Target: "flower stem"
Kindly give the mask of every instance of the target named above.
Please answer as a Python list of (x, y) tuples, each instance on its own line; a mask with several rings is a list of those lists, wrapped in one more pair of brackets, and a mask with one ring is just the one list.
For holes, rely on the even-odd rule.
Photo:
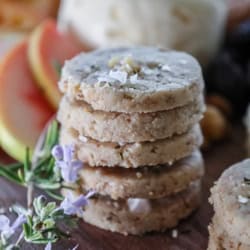
[(29, 183), (27, 189), (27, 207), (30, 211), (32, 209), (33, 199), (33, 194), (34, 188), (33, 183)]
[(18, 246), (23, 239), (24, 237), (24, 233), (22, 230), (22, 232), (18, 238), (15, 244), (15, 246)]

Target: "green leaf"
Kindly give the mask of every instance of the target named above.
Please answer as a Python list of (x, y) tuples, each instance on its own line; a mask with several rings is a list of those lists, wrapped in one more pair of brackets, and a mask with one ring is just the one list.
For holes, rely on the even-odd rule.
[(38, 179), (35, 184), (35, 186), (43, 190), (56, 190), (60, 188), (61, 187), (61, 183), (59, 182), (54, 183), (49, 181), (45, 181), (44, 179)]
[(48, 174), (54, 174), (55, 161), (54, 158), (51, 158), (48, 164), (47, 169)]
[(30, 152), (29, 148), (26, 148), (26, 151), (24, 165), (24, 173), (29, 172), (31, 168), (30, 156)]
[(55, 199), (56, 200), (62, 201), (63, 200), (63, 196), (54, 192), (53, 192), (49, 190), (44, 190), (50, 197)]
[(16, 204), (11, 207), (12, 210), (10, 211), (14, 211), (16, 214), (20, 215), (18, 214), (24, 214), (24, 215), (28, 214), (28, 210), (22, 206), (18, 204)]
[(56, 203), (54, 202), (49, 202), (46, 206), (42, 208), (42, 209), (38, 215), (40, 218), (42, 222), (45, 218), (46, 218), (50, 216), (53, 211), (53, 209), (54, 211), (56, 207)]
[[(6, 165), (6, 168), (7, 166), (9, 170), (10, 169), (12, 171), (17, 171), (18, 169), (22, 169), (23, 167), (23, 163), (17, 162), (19, 163), (15, 163)], [(0, 166), (1, 168), (1, 164)]]
[(34, 233), (30, 232), (32, 233), (27, 236), (25, 234), (25, 240), (30, 243), (37, 243), (35, 242), (41, 239), (43, 239), (43, 237), (41, 233), (39, 232), (32, 232)]
[(38, 197), (34, 199), (33, 204), (34, 210), (35, 208), (35, 212), (38, 216), (40, 214), (44, 206), (45, 202), (45, 197), (41, 195), (41, 196)]
[(46, 169), (46, 165), (48, 164), (52, 157), (50, 156), (46, 156), (48, 157), (43, 158), (39, 161), (38, 162), (33, 171), (37, 174), (43, 170)]
[(27, 223), (32, 229), (33, 223), (32, 218), (33, 217), (29, 216), (27, 218)]
[(30, 224), (31, 223), (24, 223), (23, 225), (23, 229), (25, 238), (29, 238), (31, 236), (32, 232), (32, 228)]
[(18, 169), (17, 171), (17, 175), (19, 178), (21, 182), (25, 184), (25, 177), (24, 177), (22, 169)]
[(28, 183), (33, 182), (34, 175), (32, 171), (27, 171), (26, 170), (25, 175), (24, 179), (25, 177), (25, 182)]
[(31, 237), (25, 240), (28, 242), (35, 244), (44, 244), (44, 245), (50, 242), (53, 243), (54, 243), (59, 239), (57, 238), (46, 238), (40, 237), (40, 238), (36, 236), (35, 237)]
[(49, 229), (42, 230), (42, 234), (50, 233), (50, 232), (55, 235), (59, 238), (62, 237), (66, 237), (66, 238), (70, 237), (70, 235), (62, 231), (57, 227), (53, 227), (51, 228), (47, 228)]
[(0, 176), (7, 178), (7, 179), (16, 183), (20, 185), (23, 185), (24, 184), (22, 179), (20, 179), (20, 177), (15, 173), (7, 168), (3, 167), (0, 167)]
[(43, 222), (44, 226), (47, 228), (51, 228), (55, 226), (55, 221), (53, 219), (49, 218), (47, 220), (46, 218)]
[(55, 119), (54, 122), (53, 120), (48, 128), (48, 131), (46, 137), (44, 146), (45, 148), (47, 147), (50, 151), (54, 145), (55, 146), (58, 142), (59, 133), (58, 130), (59, 130), (58, 128), (59, 126), (57, 121)]

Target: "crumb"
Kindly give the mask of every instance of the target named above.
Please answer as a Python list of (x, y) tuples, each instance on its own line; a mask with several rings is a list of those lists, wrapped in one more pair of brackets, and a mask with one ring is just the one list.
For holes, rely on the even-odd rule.
[(81, 136), (80, 134), (79, 139), (80, 141), (85, 143), (88, 142), (88, 138), (84, 136)]
[(172, 238), (175, 238), (175, 240), (178, 236), (178, 231), (179, 230), (176, 229), (172, 230)]
[(119, 203), (118, 202), (114, 202), (113, 204), (115, 208), (119, 208)]
[(136, 172), (136, 176), (138, 179), (142, 178), (142, 173), (140, 172)]
[(238, 202), (242, 204), (245, 204), (249, 202), (249, 198), (239, 195), (238, 198)]

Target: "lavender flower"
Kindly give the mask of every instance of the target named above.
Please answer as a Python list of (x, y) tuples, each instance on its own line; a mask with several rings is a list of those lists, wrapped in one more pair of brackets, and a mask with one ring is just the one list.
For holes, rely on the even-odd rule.
[(8, 217), (4, 215), (0, 215), (0, 226), (1, 236), (5, 238), (8, 238), (13, 235), (18, 227), (22, 225), (26, 221), (26, 217), (22, 214), (17, 217), (17, 219), (12, 223), (14, 224), (10, 225), (10, 221)]
[(47, 245), (46, 245), (44, 250), (52, 250), (52, 243), (50, 242), (49, 241)]
[[(53, 243), (49, 242), (48, 243), (46, 246), (44, 250), (52, 250), (52, 244)], [(77, 249), (79, 245), (77, 245), (71, 250), (76, 250)]]
[(61, 170), (61, 172), (62, 178), (67, 182), (72, 183), (76, 181), (77, 179), (79, 170), (83, 167), (83, 163), (81, 161), (75, 160), (74, 159), (74, 148), (71, 144), (70, 146), (66, 145), (64, 146), (56, 145), (52, 150), (52, 154), (56, 161), (55, 166)]
[(56, 161), (60, 161), (63, 160), (63, 155), (64, 157), (63, 150), (62, 146), (58, 145), (57, 145), (53, 147), (52, 152), (51, 152)]
[(88, 199), (94, 195), (95, 193), (95, 191), (91, 191), (86, 195), (80, 195), (80, 196), (76, 198), (70, 192), (69, 194), (62, 202), (60, 206), (61, 209), (63, 209), (65, 214), (70, 215), (75, 215), (79, 214), (81, 215), (83, 211), (82, 212), (82, 208), (88, 204)]

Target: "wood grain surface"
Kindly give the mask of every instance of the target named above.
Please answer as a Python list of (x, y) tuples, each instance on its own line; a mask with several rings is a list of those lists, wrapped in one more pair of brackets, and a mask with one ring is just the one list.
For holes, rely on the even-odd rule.
[[(211, 207), (208, 202), (209, 190), (213, 183), (220, 175), (224, 169), (241, 160), (245, 157), (245, 133), (242, 125), (235, 125), (230, 138), (218, 145), (214, 146), (206, 152), (204, 152), (204, 156), (206, 165), (206, 176), (203, 183), (203, 200), (202, 205), (199, 210), (194, 213), (191, 217), (181, 223), (177, 228), (179, 233), (177, 239), (171, 238), (171, 231), (164, 233), (152, 233), (142, 237), (128, 236), (126, 237), (115, 233), (111, 233), (97, 228), (82, 222), (79, 223), (79, 228), (72, 233), (73, 239), (69, 241), (63, 241), (53, 247), (53, 249), (69, 249), (79, 243), (79, 249), (88, 250), (204, 250), (207, 248), (208, 234), (207, 227), (211, 219), (213, 212)], [(25, 204), (25, 190), (5, 180), (0, 178), (0, 207), (7, 207), (15, 202)], [(44, 249), (41, 246), (27, 245), (23, 245), (21, 249)], [(0, 157), (1, 161), (11, 161), (1, 152)]]

